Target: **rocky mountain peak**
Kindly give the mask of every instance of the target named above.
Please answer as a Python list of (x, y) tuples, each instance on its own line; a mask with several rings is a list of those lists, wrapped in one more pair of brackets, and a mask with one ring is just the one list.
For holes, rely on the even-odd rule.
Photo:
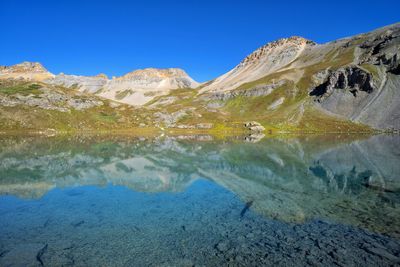
[(107, 83), (99, 95), (103, 97), (132, 105), (142, 105), (150, 101), (155, 97), (166, 94), (171, 90), (181, 88), (196, 88), (199, 84), (190, 77), (184, 70), (177, 68), (168, 68), (164, 69), (150, 68), (146, 68), (130, 72), (120, 77), (114, 78)]
[(93, 77), (98, 78), (108, 80), (108, 76), (106, 74), (102, 73), (99, 74)]
[(45, 73), (49, 72), (44, 68), (43, 65), (38, 62), (26, 62), (28, 61), (10, 66), (2, 66), (0, 70), (0, 72), (5, 73)]
[(283, 38), (266, 44), (253, 52), (245, 58), (233, 69), (227, 73), (219, 77), (209, 84), (201, 89), (202, 92), (211, 91), (217, 92), (218, 91), (228, 91), (236, 88), (245, 83), (259, 79), (284, 67), (293, 62), (296, 58), (300, 56), (307, 47), (315, 45), (315, 43), (302, 37), (295, 36), (287, 38)]
[(188, 77), (187, 73), (183, 70), (178, 68), (169, 68), (163, 69), (151, 68), (147, 68), (145, 69), (141, 69), (130, 72), (118, 78), (119, 79), (139, 79), (158, 78), (162, 78), (160, 79), (169, 78), (184, 78)]
[(304, 48), (305, 46), (310, 45), (315, 45), (316, 43), (312, 41), (302, 37), (297, 36), (293, 36), (288, 38), (282, 38), (275, 41), (269, 43), (259, 48), (243, 59), (239, 66), (245, 65), (259, 60), (273, 52), (280, 52), (280, 51), (284, 52), (286, 51), (290, 53), (290, 51), (300, 50)]
[(19, 79), (31, 81), (42, 81), (54, 77), (53, 73), (48, 72), (46, 68), (42, 67), (44, 66), (37, 62), (23, 62), (18, 64), (10, 66), (0, 66), (0, 79)]

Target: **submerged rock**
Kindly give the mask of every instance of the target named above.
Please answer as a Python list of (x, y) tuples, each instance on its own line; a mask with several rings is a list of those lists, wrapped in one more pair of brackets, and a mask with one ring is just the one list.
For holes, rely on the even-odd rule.
[(215, 246), (218, 251), (223, 252), (227, 251), (229, 248), (229, 244), (226, 242), (222, 242), (224, 241), (220, 242)]

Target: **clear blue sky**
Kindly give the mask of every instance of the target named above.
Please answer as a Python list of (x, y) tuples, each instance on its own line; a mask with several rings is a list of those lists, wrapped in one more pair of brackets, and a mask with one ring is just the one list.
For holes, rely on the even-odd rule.
[(138, 68), (155, 67), (159, 68), (178, 67), (185, 69), (197, 81), (206, 81), (222, 74), (238, 64), (243, 58), (261, 45), (279, 38), (299, 35), (321, 43), (367, 31), (400, 21), (400, 1), (354, 1), (350, 0), (320, 1), (257, 1), (253, 0), (235, 1), (202, 0), (138, 1), (83, 1), (69, 0), (37, 1), (0, 0), (0, 65), (10, 65), (25, 61), (39, 61), (53, 73), (63, 72), (68, 74), (95, 75), (102, 72), (110, 76), (118, 76)]

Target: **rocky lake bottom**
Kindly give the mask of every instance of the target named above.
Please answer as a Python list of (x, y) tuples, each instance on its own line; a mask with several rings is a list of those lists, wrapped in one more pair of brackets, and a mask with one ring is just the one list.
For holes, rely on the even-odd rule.
[(256, 142), (245, 142), (249, 138), (216, 139), (211, 136), (185, 136), (146, 138), (112, 136), (68, 137), (0, 136), (0, 266), (330, 266), (400, 266), (400, 152), (400, 137), (387, 135), (355, 137), (336, 136), (301, 136), (265, 138)]

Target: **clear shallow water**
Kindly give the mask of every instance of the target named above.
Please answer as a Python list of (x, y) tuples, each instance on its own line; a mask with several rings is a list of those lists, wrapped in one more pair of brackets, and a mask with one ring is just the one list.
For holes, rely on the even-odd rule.
[(250, 266), (270, 265), (291, 266), (317, 265), (370, 266), (400, 265), (400, 169), (399, 136), (378, 136), (356, 140), (350, 136), (332, 136), (264, 139), (256, 143), (247, 143), (240, 140), (217, 141), (205, 135), (188, 139), (167, 137), (152, 139), (113, 136), (77, 138), (2, 137), (0, 144), (0, 266), (213, 266), (217, 265)]

